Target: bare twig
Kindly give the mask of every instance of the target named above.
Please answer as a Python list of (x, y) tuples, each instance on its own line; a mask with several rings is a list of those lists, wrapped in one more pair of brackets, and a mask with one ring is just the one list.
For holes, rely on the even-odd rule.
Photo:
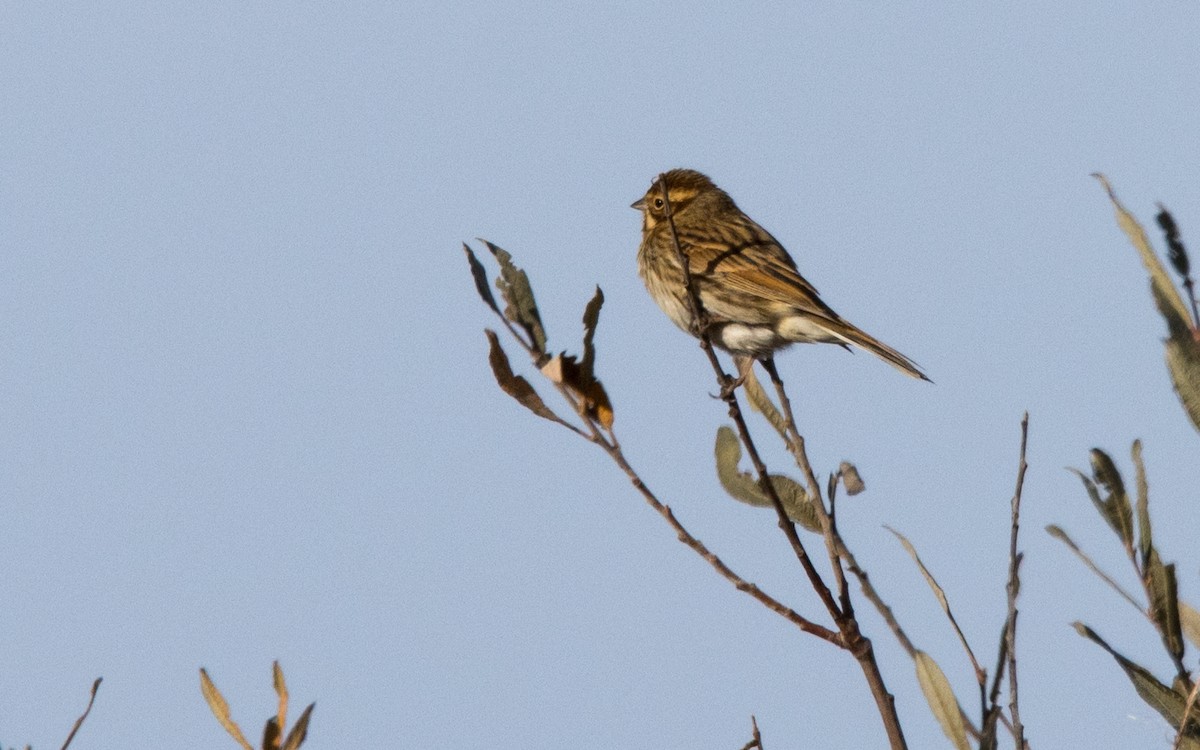
[(742, 750), (764, 750), (759, 729), (757, 725), (756, 719), (752, 714), (752, 739), (743, 746)]
[(902, 628), (889, 605), (884, 601), (872, 584), (866, 571), (859, 566), (854, 556), (847, 548), (843, 547), (841, 553), (848, 569), (857, 579), (864, 596), (872, 603), (888, 625), (902, 647), (911, 658), (916, 652), (915, 646)]
[(596, 441), (625, 473), (633, 485), (653, 509), (660, 514), (675, 531), (678, 539), (698, 554), (721, 575), (733, 584), (738, 590), (748, 594), (804, 631), (839, 646), (843, 645), (840, 634), (807, 619), (761, 590), (758, 586), (745, 580), (733, 571), (702, 542), (691, 534), (675, 516), (670, 507), (660, 502), (628, 462), (619, 446), (600, 438)]
[(71, 730), (66, 740), (62, 746), (62, 750), (67, 750), (73, 739), (92, 709), (97, 692), (103, 678), (97, 678), (94, 682), (91, 689), (89, 701), (83, 714), (78, 717)]
[[(847, 583), (838, 552), (838, 547), (843, 546), (836, 527), (836, 521), (832, 512), (827, 510), (822, 502), (816, 477), (806, 453), (804, 439), (799, 432), (785, 387), (775, 365), (773, 357), (769, 356), (759, 360), (771, 379), (779, 399), (787, 435), (785, 442), (807, 480), (813, 506), (821, 523), (831, 566), (834, 572), (842, 613), (847, 618), (853, 618), (854, 614)], [(837, 486), (831, 483), (829, 497), (831, 510), (834, 502), (833, 489)]]
[(1018, 612), (1016, 605), (1020, 587), (1019, 569), (1023, 554), (1018, 551), (1019, 517), (1024, 480), (1027, 468), (1026, 455), (1029, 416), (1026, 411), (1021, 422), (1021, 436), (1019, 465), (1015, 489), (1011, 504), (1012, 514), (1009, 555), (1010, 559), (1009, 576), (1007, 587), (1008, 616), (1005, 628), (1005, 638), (1009, 679), (1009, 709), (1017, 750), (1023, 750), (1026, 746), (1023, 725), (1020, 718), (1018, 696), (1018, 682), (1016, 648), (1016, 636)]

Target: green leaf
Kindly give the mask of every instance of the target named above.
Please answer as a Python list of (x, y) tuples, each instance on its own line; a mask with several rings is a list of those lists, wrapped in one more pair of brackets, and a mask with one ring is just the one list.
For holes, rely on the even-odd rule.
[(1150, 556), (1145, 572), (1146, 585), (1150, 598), (1150, 615), (1161, 635), (1164, 645), (1175, 660), (1182, 659), (1184, 648), (1181, 626), (1174, 564), (1164, 565), (1155, 549), (1151, 549)]
[(1200, 648), (1200, 613), (1184, 601), (1178, 601), (1178, 608), (1182, 631), (1187, 640), (1191, 642), (1194, 647)]
[(494, 311), (500, 315), (500, 311), (489, 286), (486, 270), (466, 243), (462, 243), (464, 248), (477, 291), (483, 301)]
[(201, 667), (200, 672), (202, 693), (212, 712), (222, 726), (245, 750), (254, 750), (246, 739), (239, 726), (232, 720), (228, 704), (208, 675), (205, 669)]
[[(1124, 671), (1143, 701), (1160, 713), (1172, 727), (1178, 731), (1186, 707), (1186, 696), (1182, 695), (1158, 681), (1149, 671), (1118, 653), (1102, 638), (1087, 626), (1076, 621), (1073, 626), (1083, 636), (1093, 641), (1110, 654)], [(1194, 719), (1189, 722), (1187, 736), (1200, 737), (1197, 731), (1197, 724)]]
[[(718, 429), (715, 447), (715, 455), (718, 477), (723, 488), (736, 500), (757, 507), (771, 507), (771, 503), (756, 480), (751, 474), (740, 471), (741, 447), (737, 437), (733, 430), (726, 425)], [(821, 528), (820, 521), (803, 486), (790, 478), (782, 475), (769, 475), (772, 484), (789, 518), (809, 531), (820, 533)]]
[(1148, 484), (1142, 454), (1142, 446), (1140, 440), (1135, 440), (1132, 449), (1132, 458), (1136, 468), (1136, 485), (1137, 491), (1136, 512), (1138, 524), (1138, 546), (1142, 568), (1145, 571), (1153, 547), (1151, 522), (1148, 511)]
[(530, 335), (530, 345), (539, 354), (546, 353), (546, 336), (528, 277), (524, 271), (512, 263), (510, 254), (486, 240), (482, 240), (500, 264), (501, 274), (496, 280), (496, 285), (506, 302), (504, 314), (508, 319), (521, 326)]
[(913, 654), (918, 681), (933, 714), (941, 726), (944, 733), (952, 742), (957, 750), (970, 750), (961, 710), (948, 680), (938, 664), (925, 652), (918, 650)]
[(514, 374), (506, 354), (500, 344), (496, 333), (489, 329), (485, 329), (489, 344), (489, 360), (495, 377), (502, 390), (537, 415), (560, 424), (567, 424), (545, 405), (542, 399), (524, 377)]

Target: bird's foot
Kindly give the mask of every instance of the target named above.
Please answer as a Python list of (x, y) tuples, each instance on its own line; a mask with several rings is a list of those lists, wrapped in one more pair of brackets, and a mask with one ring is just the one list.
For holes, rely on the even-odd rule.
[(722, 400), (727, 400), (731, 398), (736, 390), (745, 383), (746, 377), (744, 373), (736, 377), (728, 375), (724, 375), (721, 382), (721, 388), (720, 393), (713, 396)]

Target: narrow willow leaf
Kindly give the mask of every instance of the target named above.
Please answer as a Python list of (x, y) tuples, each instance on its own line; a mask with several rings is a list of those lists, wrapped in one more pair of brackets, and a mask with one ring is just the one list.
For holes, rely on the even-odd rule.
[(894, 529), (885, 525), (887, 530), (896, 536), (910, 556), (914, 561), (946, 614), (950, 614), (950, 607), (944, 591), (920, 558), (918, 553), (914, 546), (905, 536)]
[(486, 271), (469, 246), (463, 242), (463, 248), (466, 254), (477, 291), (483, 301), (496, 313), (501, 313), (489, 286)]
[(1191, 642), (1194, 647), (1200, 649), (1200, 613), (1195, 609), (1185, 602), (1179, 600), (1179, 615), (1181, 623), (1181, 629), (1187, 640)]
[(1148, 484), (1142, 454), (1142, 446), (1140, 440), (1135, 440), (1132, 449), (1132, 457), (1136, 470), (1136, 489), (1137, 493), (1136, 508), (1136, 514), (1138, 525), (1138, 546), (1142, 568), (1145, 571), (1153, 546), (1152, 539), (1152, 531), (1148, 508)]
[(200, 672), (202, 693), (212, 712), (224, 729), (246, 750), (254, 750), (246, 739), (239, 726), (232, 720), (228, 704), (208, 675), (205, 669), (201, 667)]
[(1094, 174), (1105, 189), (1114, 207), (1119, 226), (1126, 234), (1137, 251), (1150, 276), (1155, 299), (1164, 317), (1175, 317), (1182, 320), (1187, 320), (1189, 315), (1186, 305), (1174, 285), (1167, 271), (1154, 251), (1143, 228), (1133, 215), (1121, 204), (1104, 175)]
[(1182, 635), (1174, 564), (1164, 565), (1155, 549), (1151, 549), (1149, 560), (1144, 574), (1146, 578), (1146, 586), (1150, 596), (1150, 615), (1161, 635), (1164, 645), (1175, 660), (1182, 659), (1184, 647)]
[(1095, 175), (1105, 188), (1114, 206), (1119, 224), (1131, 240), (1150, 276), (1152, 296), (1167, 325), (1170, 337), (1165, 343), (1167, 364), (1177, 393), (1196, 429), (1200, 431), (1200, 345), (1191, 329), (1189, 309), (1151, 245), (1143, 228), (1119, 201), (1103, 175)]
[(924, 578), (938, 600), (946, 616), (956, 633), (973, 666), (978, 672), (979, 668), (977, 660), (949, 605), (948, 598), (942, 588), (921, 560), (915, 548), (907, 538), (890, 527), (885, 525), (885, 528), (896, 536), (917, 565)]
[(309, 722), (311, 714), (315, 706), (315, 702), (307, 706), (289, 733), (281, 750), (298, 750), (306, 739)]
[(583, 353), (580, 365), (586, 375), (591, 378), (594, 374), (595, 351), (593, 342), (595, 331), (598, 325), (599, 315), (604, 302), (604, 294), (598, 285), (593, 298), (588, 302), (583, 315), (584, 332), (583, 345)]
[[(1079, 622), (1072, 623), (1080, 634), (1096, 643), (1113, 657), (1124, 671), (1143, 701), (1160, 713), (1169, 724), (1178, 731), (1185, 709), (1186, 697), (1158, 681), (1149, 671), (1118, 653), (1102, 638), (1087, 626)], [(1198, 736), (1195, 732), (1195, 722), (1189, 722), (1189, 735)]]
[[(715, 455), (718, 477), (723, 488), (736, 500), (757, 507), (771, 507), (771, 503), (756, 480), (751, 474), (740, 471), (741, 447), (737, 437), (733, 430), (726, 425), (718, 429), (715, 447)], [(807, 530), (819, 533), (821, 527), (816, 511), (802, 485), (783, 475), (770, 475), (770, 480), (789, 518)]]
[(528, 277), (524, 271), (512, 263), (511, 255), (502, 249), (486, 240), (482, 240), (497, 260), (501, 269), (501, 275), (496, 280), (496, 284), (507, 304), (504, 314), (508, 319), (523, 327), (529, 335), (532, 348), (540, 354), (546, 352), (546, 336)]
[(1074, 468), (1068, 468), (1068, 470), (1076, 475), (1082, 482), (1089, 497), (1103, 518), (1112, 525), (1108, 518), (1108, 512), (1096, 486), (1095, 482), (1081, 471)]
[[(287, 725), (287, 719), (288, 693), (283, 672), (277, 660), (274, 660), (272, 667), (273, 686), (278, 697), (278, 702), (276, 718), (279, 732)], [(277, 745), (279, 738), (277, 733), (276, 740)]]
[(489, 329), (485, 329), (489, 344), (489, 360), (495, 377), (502, 390), (537, 415), (549, 420), (563, 424), (567, 424), (547, 407), (534, 389), (524, 377), (514, 374), (506, 354), (500, 344), (496, 333)]
[(854, 464), (844, 461), (840, 464), (838, 472), (848, 495), (854, 496), (866, 490), (865, 485), (855, 465)]
[(262, 745), (263, 750), (279, 750), (282, 737), (282, 731), (277, 717), (270, 717), (266, 723), (264, 730)]
[(1051, 536), (1064, 543), (1086, 566), (1119, 594), (1139, 612), (1143, 612), (1143, 608), (1133, 596), (1122, 588), (1118, 583), (1096, 565), (1094, 561), (1069, 537), (1065, 531), (1056, 525), (1048, 525), (1045, 529)]
[(1167, 365), (1177, 394), (1193, 426), (1200, 432), (1200, 342), (1190, 335), (1173, 335), (1165, 344)]
[(954, 745), (957, 750), (970, 750), (961, 710), (948, 680), (938, 664), (925, 652), (918, 650), (913, 655), (916, 667), (917, 679), (933, 714), (941, 726), (946, 736)]
[(1126, 549), (1131, 551), (1134, 547), (1133, 512), (1120, 473), (1111, 458), (1101, 449), (1093, 449), (1090, 453), (1095, 484), (1106, 489), (1107, 497), (1099, 498), (1097, 493), (1090, 492), (1093, 502), (1097, 502), (1099, 510), (1108, 523), (1117, 533)]
[(749, 403), (753, 409), (763, 415), (785, 442), (789, 440), (786, 422), (779, 410), (766, 392), (752, 367), (748, 372), (743, 386)]

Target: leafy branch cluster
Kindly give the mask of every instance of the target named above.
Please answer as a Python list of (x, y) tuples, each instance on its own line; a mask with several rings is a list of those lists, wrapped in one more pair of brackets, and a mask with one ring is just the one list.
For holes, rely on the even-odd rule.
[[(1168, 686), (1148, 669), (1123, 656), (1091, 627), (1076, 621), (1076, 630), (1110, 654), (1128, 677), (1140, 698), (1162, 715), (1176, 732), (1175, 747), (1200, 750), (1200, 711), (1195, 710), (1200, 683), (1187, 668), (1187, 643), (1200, 650), (1200, 613), (1180, 599), (1175, 563), (1164, 563), (1153, 537), (1149, 508), (1149, 489), (1140, 441), (1134, 441), (1130, 455), (1136, 472), (1133, 502), (1115, 461), (1101, 449), (1091, 450), (1091, 476), (1075, 470), (1096, 510), (1116, 536), (1142, 589), (1140, 601), (1093, 561), (1058, 524), (1047, 527), (1048, 533), (1068, 547), (1088, 568), (1142, 614), (1154, 628), (1174, 672)], [(1109, 195), (1119, 224), (1134, 245), (1149, 274), (1152, 297), (1167, 326), (1168, 336), (1164, 341), (1165, 361), (1179, 399), (1192, 424), (1200, 431), (1200, 320), (1188, 256), (1173, 216), (1162, 206), (1156, 218), (1166, 237), (1168, 259), (1179, 278), (1190, 304), (1186, 304), (1136, 218), (1121, 204), (1105, 177), (1096, 175)]]
[[(1015, 645), (1020, 554), (1017, 549), (1020, 497), (1024, 474), (1027, 419), (1022, 423), (1021, 452), (1011, 531), (1011, 561), (1007, 595), (1008, 609), (991, 683), (954, 619), (945, 595), (906, 539), (900, 538), (920, 566), (966, 650), (978, 680), (980, 719), (974, 724), (961, 707), (943, 671), (929, 655), (914, 646), (847, 545), (837, 526), (837, 490), (840, 485), (850, 496), (864, 490), (856, 467), (844, 461), (829, 477), (823, 489), (809, 461), (783, 382), (770, 356), (758, 360), (774, 385), (773, 400), (749, 366), (738, 380), (726, 373), (707, 334), (707, 318), (688, 272), (689, 267), (676, 235), (673, 242), (685, 275), (684, 284), (700, 344), (711, 364), (733, 427), (720, 427), (715, 440), (716, 471), (723, 488), (738, 501), (773, 509), (790, 548), (831, 621), (830, 626), (798, 612), (733, 571), (683, 526), (672, 510), (658, 499), (626, 459), (614, 430), (613, 404), (596, 376), (594, 337), (604, 296), (599, 289), (584, 309), (582, 357), (549, 353), (546, 333), (527, 274), (513, 263), (510, 254), (486, 240), (482, 241), (500, 268), (495, 283), (504, 307), (494, 297), (486, 268), (469, 245), (462, 245), (479, 295), (539, 371), (562, 396), (575, 416), (563, 416), (551, 409), (526, 377), (515, 373), (495, 331), (485, 330), (493, 373), (502, 390), (538, 416), (554, 422), (602, 448), (625, 473), (647, 502), (669, 523), (679, 538), (739, 589), (806, 632), (848, 652), (861, 667), (893, 749), (907, 747), (892, 696), (883, 681), (871, 641), (862, 633), (848, 579), (855, 578), (864, 598), (877, 608), (913, 661), (919, 683), (935, 716), (956, 748), (969, 748), (973, 740), (982, 750), (997, 747), (997, 729), (1003, 725), (1013, 737), (1017, 748), (1027, 748), (1017, 701)], [(762, 414), (781, 440), (804, 478), (800, 481), (767, 470), (745, 420), (737, 390), (743, 389), (751, 407)], [(819, 536), (826, 549), (832, 583), (819, 571), (796, 526)], [(755, 471), (751, 474), (738, 468), (744, 451)], [(669, 198), (664, 188), (666, 219), (675, 233)], [(1009, 684), (1009, 705), (1000, 704), (1001, 684)]]

